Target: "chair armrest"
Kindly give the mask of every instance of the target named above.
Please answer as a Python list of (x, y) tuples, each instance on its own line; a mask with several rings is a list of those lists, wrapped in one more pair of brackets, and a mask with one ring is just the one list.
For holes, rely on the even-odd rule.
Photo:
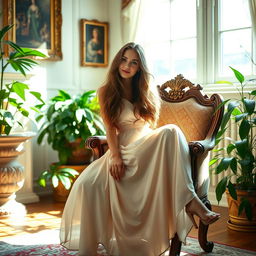
[(101, 157), (107, 151), (108, 145), (107, 141), (106, 136), (90, 136), (86, 141), (86, 147), (92, 150), (93, 154), (93, 160), (95, 160)]
[(212, 150), (214, 148), (215, 144), (213, 139), (206, 139), (204, 140), (196, 141), (192, 141), (188, 143), (189, 145), (190, 152), (194, 155), (201, 155), (206, 152)]
[(188, 143), (191, 157), (191, 164), (192, 178), (195, 190), (197, 191), (198, 185), (198, 177), (199, 173), (198, 166), (198, 160), (203, 154), (208, 152), (212, 149), (213, 149), (215, 144), (213, 139), (206, 138), (205, 140), (196, 141), (192, 141)]

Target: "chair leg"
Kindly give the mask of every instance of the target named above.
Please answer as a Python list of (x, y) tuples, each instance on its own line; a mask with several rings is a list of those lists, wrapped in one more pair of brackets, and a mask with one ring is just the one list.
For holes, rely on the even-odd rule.
[[(200, 220), (198, 234), (199, 243), (202, 249), (207, 253), (212, 252), (214, 245), (214, 243), (210, 241), (207, 241), (207, 234), (209, 225), (204, 225)], [(212, 209), (210, 202), (206, 197), (204, 200), (202, 200), (206, 207), (210, 210)]]
[(169, 252), (169, 256), (179, 256), (180, 254), (181, 248), (181, 244), (182, 244), (178, 237), (177, 233), (176, 233), (171, 242), (171, 247)]

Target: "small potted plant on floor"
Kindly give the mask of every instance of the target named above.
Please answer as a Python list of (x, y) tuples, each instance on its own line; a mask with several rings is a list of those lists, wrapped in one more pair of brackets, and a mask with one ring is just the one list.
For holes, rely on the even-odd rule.
[[(14, 194), (22, 187), (24, 180), (24, 173), (23, 166), (15, 159), (22, 153), (21, 144), (33, 136), (31, 132), (13, 133), (13, 128), (18, 124), (23, 128), (21, 121), (21, 116), (28, 118), (32, 111), (40, 112), (40, 108), (44, 103), (39, 92), (30, 90), (29, 85), (19, 81), (5, 82), (5, 75), (9, 66), (13, 68), (16, 72), (21, 74), (26, 78), (26, 72), (38, 63), (31, 58), (38, 57), (44, 58), (46, 56), (38, 51), (26, 48), (19, 47), (15, 42), (5, 40), (6, 35), (13, 27), (13, 25), (7, 25), (0, 30), (0, 67), (1, 71), (0, 78), (0, 216), (12, 214), (12, 209), (15, 209), (14, 204), (18, 204), (15, 200)], [(29, 93), (37, 101), (37, 105), (29, 107), (26, 100)], [(12, 50), (9, 55), (5, 57), (4, 47), (9, 46)], [(21, 204), (19, 204), (21, 209), (22, 209)]]
[[(94, 90), (85, 92), (81, 95), (72, 96), (63, 90), (59, 90), (58, 95), (52, 98), (51, 98), (46, 110), (42, 116), (46, 119), (41, 128), (37, 140), (40, 145), (46, 135), (47, 137), (47, 141), (58, 154), (59, 161), (57, 166), (50, 167), (49, 171), (51, 174), (53, 169), (68, 168), (67, 172), (72, 169), (74, 169), (81, 173), (91, 161), (91, 151), (85, 147), (85, 141), (89, 136), (98, 135), (102, 135), (106, 133), (100, 116), (99, 115), (99, 105), (96, 97), (96, 93)], [(69, 179), (72, 179), (73, 172), (71, 170)], [(59, 175), (57, 175), (58, 179), (61, 181), (60, 186), (63, 182)], [(61, 201), (65, 200), (65, 196)], [(58, 193), (55, 189), (55, 194)], [(63, 191), (58, 194), (63, 194)]]
[[(225, 156), (219, 154), (211, 160), (210, 165), (213, 165), (217, 175), (221, 173), (223, 177), (216, 186), (216, 197), (219, 202), (226, 190), (229, 207), (229, 218), (228, 227), (234, 230), (243, 231), (256, 231), (256, 135), (255, 126), (256, 128), (255, 102), (256, 90), (248, 90), (248, 88), (252, 88), (239, 71), (231, 67), (234, 74), (240, 85), (234, 85), (237, 89), (239, 97), (233, 100), (229, 99), (223, 102), (226, 106), (226, 108), (220, 130), (217, 136), (216, 145), (221, 141), (227, 139), (231, 142), (225, 147), (219, 148), (215, 151), (221, 151), (225, 152)], [(239, 133), (239, 140), (234, 140), (231, 138), (225, 138), (225, 132), (228, 128), (230, 119), (237, 124)], [(255, 83), (255, 79), (251, 82)]]

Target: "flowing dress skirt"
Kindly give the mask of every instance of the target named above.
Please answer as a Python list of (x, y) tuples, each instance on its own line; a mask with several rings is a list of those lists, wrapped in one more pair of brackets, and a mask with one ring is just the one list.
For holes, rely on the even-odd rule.
[[(125, 176), (119, 181), (114, 180), (109, 171), (111, 160), (110, 151), (87, 167), (74, 184), (65, 206), (62, 219), (60, 237), (62, 245), (73, 250), (79, 250), (79, 255), (88, 256), (95, 256), (98, 244), (103, 244), (109, 255), (120, 256), (157, 256), (167, 250), (170, 244), (169, 240), (177, 233), (181, 241), (184, 241), (193, 224), (185, 213), (185, 206), (195, 195), (190, 174), (191, 170), (188, 144), (183, 134), (176, 125), (167, 125), (155, 130), (147, 131), (137, 127), (122, 133), (122, 141), (127, 142), (120, 146), (122, 157), (126, 167)], [(131, 137), (130, 133), (136, 135), (135, 129), (139, 130), (137, 134), (142, 134), (137, 138), (133, 138), (129, 144)]]

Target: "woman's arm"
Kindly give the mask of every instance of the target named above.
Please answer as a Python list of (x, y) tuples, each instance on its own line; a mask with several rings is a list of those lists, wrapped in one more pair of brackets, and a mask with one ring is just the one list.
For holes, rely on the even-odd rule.
[[(115, 127), (111, 124), (110, 124), (108, 119), (105, 115), (103, 111), (101, 111), (101, 115), (106, 129), (106, 135), (110, 152), (111, 154), (111, 163), (110, 172), (113, 177), (114, 178), (119, 181), (121, 180), (121, 179), (124, 175), (125, 171), (125, 167), (122, 159), (121, 156), (118, 139), (116, 127)], [(101, 110), (103, 106), (103, 93), (104, 87), (101, 87), (98, 91), (99, 105), (100, 103)]]

